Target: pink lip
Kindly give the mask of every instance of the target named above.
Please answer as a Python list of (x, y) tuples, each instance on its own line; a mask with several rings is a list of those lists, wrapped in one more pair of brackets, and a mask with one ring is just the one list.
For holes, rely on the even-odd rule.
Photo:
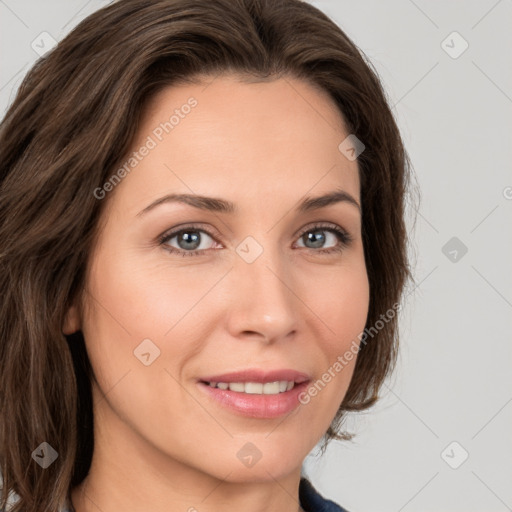
[[(298, 397), (301, 392), (306, 388), (310, 380), (307, 374), (288, 369), (269, 371), (254, 369), (246, 370), (201, 378), (197, 383), (200, 389), (219, 404), (231, 411), (241, 415), (253, 418), (267, 419), (276, 418), (289, 413), (298, 407), (300, 403)], [(275, 395), (249, 394), (216, 388), (209, 386), (208, 382), (254, 382), (263, 383), (277, 381), (294, 381), (295, 385), (293, 389)]]
[(310, 379), (309, 375), (290, 369), (273, 370), (269, 371), (261, 369), (248, 369), (240, 371), (232, 372), (220, 375), (208, 376), (201, 378), (200, 381), (207, 382), (224, 382), (228, 383), (237, 382), (250, 382), (263, 383), (279, 381), (293, 381), (296, 383), (302, 383)]

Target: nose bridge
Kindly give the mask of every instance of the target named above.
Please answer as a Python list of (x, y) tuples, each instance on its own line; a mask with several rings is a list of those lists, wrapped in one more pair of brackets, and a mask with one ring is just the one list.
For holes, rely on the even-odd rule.
[(286, 336), (297, 327), (297, 299), (293, 292), (292, 274), (287, 267), (284, 253), (276, 246), (270, 246), (271, 236), (267, 236), (264, 243), (256, 241), (253, 237), (248, 237), (236, 248), (237, 256), (235, 261), (234, 276), (236, 288), (231, 320), (233, 329), (239, 334), (246, 331), (256, 332), (264, 336), (268, 341)]

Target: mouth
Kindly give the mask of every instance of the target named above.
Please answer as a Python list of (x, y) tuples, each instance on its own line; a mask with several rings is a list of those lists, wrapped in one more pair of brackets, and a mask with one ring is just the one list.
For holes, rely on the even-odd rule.
[(202, 392), (207, 394), (216, 404), (232, 413), (253, 418), (267, 419), (279, 417), (292, 411), (300, 405), (299, 398), (300, 393), (306, 388), (311, 379), (307, 374), (291, 370), (266, 371), (257, 369), (252, 369), (202, 378), (197, 382)]

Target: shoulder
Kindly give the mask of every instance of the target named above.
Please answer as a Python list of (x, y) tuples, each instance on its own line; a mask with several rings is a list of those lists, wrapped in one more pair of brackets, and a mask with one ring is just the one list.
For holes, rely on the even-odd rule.
[(301, 477), (299, 488), (299, 498), (301, 506), (306, 512), (349, 512), (336, 503), (328, 499), (323, 498), (307, 478)]

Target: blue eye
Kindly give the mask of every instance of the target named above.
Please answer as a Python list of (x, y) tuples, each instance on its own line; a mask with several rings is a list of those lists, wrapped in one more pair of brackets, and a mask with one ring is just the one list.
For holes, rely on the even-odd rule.
[[(208, 237), (213, 238), (207, 231), (192, 227), (188, 227), (165, 235), (161, 240), (161, 244), (166, 246), (166, 249), (170, 252), (180, 254), (183, 256), (191, 256), (196, 255), (199, 253), (205, 252), (206, 248), (200, 245), (204, 245), (202, 239), (205, 235), (201, 236), (200, 233), (206, 234)], [(176, 238), (177, 242), (181, 247), (176, 248), (169, 245), (169, 242)], [(201, 250), (197, 248), (201, 246)]]
[[(352, 240), (351, 236), (344, 230), (337, 226), (333, 227), (318, 225), (313, 227), (309, 227), (303, 232), (299, 239), (304, 241), (304, 243), (311, 242), (318, 245), (311, 247), (305, 247), (311, 249), (316, 249), (319, 244), (323, 244), (327, 239), (325, 232), (335, 236), (338, 242), (336, 246), (325, 249), (321, 248), (314, 252), (327, 253), (339, 252), (349, 246), (349, 245)], [(320, 236), (316, 235), (320, 232)]]
[[(327, 254), (339, 252), (348, 247), (353, 240), (352, 236), (348, 232), (336, 225), (314, 225), (303, 230), (299, 236), (299, 240), (303, 240), (303, 244), (312, 243), (314, 247), (304, 247), (318, 253)], [(205, 255), (209, 249), (203, 246), (204, 238), (201, 234), (205, 235), (209, 238), (215, 240), (215, 236), (207, 230), (199, 228), (193, 225), (174, 231), (164, 234), (159, 240), (159, 244), (165, 247), (167, 251), (173, 254), (178, 254), (182, 256), (192, 256)], [(328, 238), (324, 235), (327, 233), (334, 235), (337, 241), (337, 245), (325, 249), (321, 248)], [(168, 244), (174, 239), (176, 239), (177, 247)]]

